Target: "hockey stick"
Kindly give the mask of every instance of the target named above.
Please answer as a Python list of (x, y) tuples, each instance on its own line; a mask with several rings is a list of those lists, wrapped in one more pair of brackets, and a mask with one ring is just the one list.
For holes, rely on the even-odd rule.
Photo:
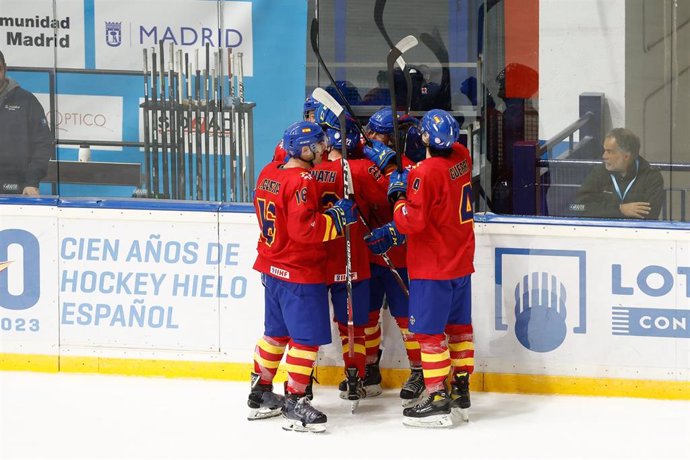
[(151, 55), (152, 61), (152, 76), (151, 74), (152, 96), (151, 101), (152, 111), (151, 115), (153, 124), (152, 128), (152, 152), (153, 156), (152, 171), (152, 198), (158, 198), (159, 188), (159, 173), (158, 130), (159, 126), (158, 107), (157, 97), (158, 99), (157, 55), (155, 51), (155, 47), (152, 47), (152, 51)]
[(207, 41), (205, 49), (205, 59), (204, 84), (205, 107), (204, 108), (204, 149), (205, 165), (204, 169), (205, 187), (205, 199), (210, 201), (210, 138), (209, 127), (210, 111), (209, 113), (210, 96), (209, 91), (211, 90), (211, 86), (209, 80), (211, 78), (210, 71), (210, 43)]
[(168, 105), (166, 101), (166, 96), (165, 79), (166, 75), (165, 68), (164, 42), (162, 39), (159, 43), (160, 75), (160, 100), (162, 117), (161, 128), (162, 164), (163, 198), (170, 199), (169, 175), (168, 152), (167, 138), (168, 132)]
[[(374, 13), (374, 18), (376, 25), (391, 50), (395, 46), (387, 32), (383, 23), (383, 13), (386, 4), (386, 0), (377, 0), (375, 4)], [(407, 87), (406, 102), (406, 109), (405, 114), (409, 114), (412, 98), (412, 84), (410, 72), (411, 68), (405, 66), (405, 63), (401, 57), (398, 63), (403, 73)]]
[(176, 114), (176, 102), (175, 91), (176, 89), (174, 71), (174, 44), (170, 41), (169, 48), (168, 75), (168, 104), (169, 108), (168, 117), (170, 132), (170, 155), (171, 179), (171, 198), (175, 199), (179, 198), (177, 193), (178, 175), (177, 150), (177, 137)]
[[(391, 106), (393, 117), (394, 142), (398, 172), (402, 172), (402, 153), (399, 144), (399, 132), (397, 112), (397, 107), (395, 95), (394, 78), (393, 72), (396, 61), (407, 51), (418, 44), (417, 40), (413, 35), (408, 35), (399, 41), (389, 52), (387, 57), (388, 79), (389, 88), (391, 99)], [(397, 63), (401, 66), (405, 65), (404, 61)]]
[(203, 171), (202, 156), (201, 121), (201, 109), (200, 105), (201, 95), (201, 71), (199, 65), (199, 51), (198, 48), (195, 52), (195, 61), (196, 66), (195, 71), (195, 86), (194, 90), (195, 102), (195, 150), (196, 156), (195, 160), (196, 166), (196, 199), (201, 201), (203, 192), (202, 177)]
[(226, 183), (226, 174), (225, 123), (224, 89), (225, 84), (224, 77), (224, 68), (223, 51), (219, 50), (218, 54), (219, 58), (219, 104), (220, 126), (220, 187), (221, 201), (225, 202), (227, 200)]
[(186, 124), (187, 138), (187, 160), (188, 176), (187, 180), (189, 188), (189, 195), (190, 199), (194, 199), (194, 195), (193, 152), (193, 133), (192, 129), (193, 111), (192, 82), (192, 74), (191, 65), (189, 61), (189, 54), (185, 52), (184, 56), (185, 62), (186, 84), (187, 108)]
[(318, 34), (319, 26), (317, 17), (312, 19), (310, 34), (311, 45), (319, 63), (345, 105), (348, 111), (354, 118), (357, 127), (363, 139), (364, 139), (368, 146), (372, 145), (371, 141), (366, 134), (362, 125), (356, 117), (354, 117), (355, 114), (351, 106), (340, 89), (321, 56), (318, 45)]
[(214, 201), (218, 201), (219, 197), (218, 180), (218, 127), (217, 123), (218, 119), (218, 69), (219, 69), (218, 62), (218, 53), (214, 50), (214, 67), (212, 70), (213, 98), (212, 112), (213, 142), (213, 152), (212, 156), (213, 160), (213, 189)]
[(178, 189), (179, 198), (186, 199), (186, 176), (185, 153), (184, 124), (184, 116), (182, 103), (184, 91), (183, 51), (179, 48), (177, 61), (178, 69), (178, 73), (176, 101), (176, 114), (177, 120), (176, 124), (178, 131), (177, 135), (178, 149), (178, 162), (179, 166)]
[(144, 88), (143, 119), (144, 141), (144, 169), (145, 173), (144, 178), (144, 186), (148, 196), (151, 192), (150, 188), (151, 164), (151, 157), (149, 129), (149, 81), (148, 58), (147, 48), (144, 48), (143, 53), (143, 66)]
[(228, 96), (230, 100), (229, 127), (229, 175), (230, 179), (229, 184), (230, 185), (229, 196), (229, 201), (235, 201), (236, 193), (236, 187), (237, 177), (235, 167), (236, 148), (235, 133), (235, 104), (234, 61), (234, 56), (232, 52), (232, 48), (228, 48), (228, 56), (227, 58), (229, 87)]
[[(335, 113), (342, 110), (342, 106), (326, 91), (321, 88), (317, 88), (312, 92), (312, 97), (319, 102)], [(409, 291), (401, 276), (386, 253), (380, 255), (391, 272), (402, 291), (409, 297)], [(366, 231), (371, 235), (371, 229), (361, 212), (358, 213), (360, 221), (364, 226)], [(345, 185), (352, 191), (353, 196), (354, 194), (354, 187), (351, 180), (351, 175), (348, 174), (347, 177), (351, 183)], [(343, 142), (347, 138), (342, 138)]]
[[(338, 118), (340, 126), (342, 148), (341, 146), (342, 157), (341, 161), (344, 187), (344, 197), (354, 201), (354, 192), (348, 164), (347, 165), (346, 126), (346, 120), (344, 111), (342, 106), (335, 101), (330, 94), (321, 88), (316, 88), (313, 92), (312, 96), (335, 114)], [(346, 247), (346, 265), (345, 269), (347, 300), (347, 312), (348, 316), (347, 327), (349, 348), (348, 353), (349, 358), (354, 358), (354, 320), (351, 267), (352, 267), (351, 241), (350, 228), (346, 224), (344, 232)]]

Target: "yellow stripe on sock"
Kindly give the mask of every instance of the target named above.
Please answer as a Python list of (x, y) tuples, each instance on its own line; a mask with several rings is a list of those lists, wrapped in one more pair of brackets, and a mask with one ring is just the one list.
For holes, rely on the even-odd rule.
[(285, 369), (288, 373), (295, 373), (310, 376), (313, 368), (311, 367), (304, 366), (293, 364), (287, 364), (286, 362)]
[(473, 342), (461, 342), (459, 343), (449, 343), (448, 346), (450, 351), (458, 352), (460, 351), (475, 350)]
[(268, 369), (276, 369), (279, 367), (280, 361), (274, 361), (268, 360), (262, 357), (257, 353), (255, 353), (254, 356), (254, 360), (262, 366)]
[(475, 358), (471, 357), (469, 358), (457, 359), (453, 359), (451, 364), (455, 367), (470, 366), (474, 367), (474, 359)]
[(440, 362), (446, 360), (450, 360), (450, 354), (448, 350), (443, 351), (445, 352), (429, 354), (422, 352), (421, 354), (423, 362)]
[(261, 338), (258, 342), (258, 346), (263, 350), (270, 353), (279, 355), (283, 355), (285, 349), (285, 345), (275, 345), (268, 342), (265, 338)]
[(317, 352), (315, 351), (299, 349), (292, 347), (288, 352), (288, 356), (302, 359), (306, 359), (314, 361), (317, 357)]
[(368, 340), (365, 342), (365, 346), (368, 348), (372, 348), (380, 345), (381, 343), (381, 339), (379, 336), (379, 338), (372, 340)]
[(432, 378), (442, 376), (446, 376), (449, 374), (450, 370), (450, 366), (447, 366), (442, 368), (436, 369), (423, 369), (423, 374), (425, 378)]

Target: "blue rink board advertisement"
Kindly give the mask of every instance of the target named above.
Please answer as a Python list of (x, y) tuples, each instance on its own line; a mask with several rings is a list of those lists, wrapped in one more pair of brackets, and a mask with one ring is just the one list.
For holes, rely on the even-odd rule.
[[(686, 231), (670, 232), (622, 228), (608, 229), (580, 227), (545, 227), (483, 224), (478, 231), (473, 310), (478, 349), (485, 371), (630, 378), (687, 379), (690, 357), (690, 263)], [(487, 302), (493, 306), (490, 317), (486, 317), (480, 312), (487, 311)]]
[(5, 353), (45, 354), (54, 355), (58, 353), (59, 326), (56, 314), (58, 306), (58, 272), (57, 249), (58, 245), (57, 222), (57, 208), (52, 206), (8, 206), (2, 205), (0, 217), (0, 352)]

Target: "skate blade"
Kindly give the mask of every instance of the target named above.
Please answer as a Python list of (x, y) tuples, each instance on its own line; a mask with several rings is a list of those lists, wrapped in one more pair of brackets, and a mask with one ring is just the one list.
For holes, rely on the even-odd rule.
[(360, 400), (351, 400), (351, 414), (354, 414), (359, 405)]
[(465, 409), (454, 407), (452, 409), (452, 413), (455, 419), (457, 420), (461, 420), (464, 422), (469, 422), (469, 409)]
[(377, 385), (372, 385), (366, 386), (364, 387), (366, 391), (366, 397), (369, 398), (378, 396), (382, 394), (382, 388), (380, 384), (375, 384)]
[(294, 420), (286, 420), (282, 428), (283, 430), (288, 431), (303, 432), (320, 433), (326, 431), (326, 423), (314, 424), (307, 424), (305, 425), (298, 421)]
[(258, 409), (251, 409), (247, 417), (249, 421), (271, 418), (276, 416), (281, 415), (282, 411), (281, 408), (274, 409), (264, 408)]
[(410, 417), (404, 417), (403, 422), (404, 425), (412, 427), (433, 428), (448, 428), (453, 426), (451, 414), (440, 414), (438, 415), (418, 418)]

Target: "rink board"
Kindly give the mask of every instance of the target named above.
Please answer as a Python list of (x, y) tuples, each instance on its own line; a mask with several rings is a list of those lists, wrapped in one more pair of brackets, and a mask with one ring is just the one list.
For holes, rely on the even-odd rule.
[[(263, 290), (258, 273), (252, 270), (258, 233), (255, 217), (250, 206), (128, 200), (27, 200), (3, 198), (0, 204), (0, 369), (86, 372), (246, 380), (256, 340), (263, 331)], [(690, 399), (690, 226), (668, 223), (641, 224), (575, 220), (478, 216), (475, 223), (477, 243), (473, 281), (473, 321), (475, 330), (476, 370), (472, 385), (476, 390), (577, 394), (599, 394)], [(384, 378), (389, 386), (398, 386), (406, 377), (407, 359), (395, 324), (386, 311), (383, 316)], [(339, 339), (320, 352), (318, 374), (321, 383), (336, 384), (342, 377)]]

